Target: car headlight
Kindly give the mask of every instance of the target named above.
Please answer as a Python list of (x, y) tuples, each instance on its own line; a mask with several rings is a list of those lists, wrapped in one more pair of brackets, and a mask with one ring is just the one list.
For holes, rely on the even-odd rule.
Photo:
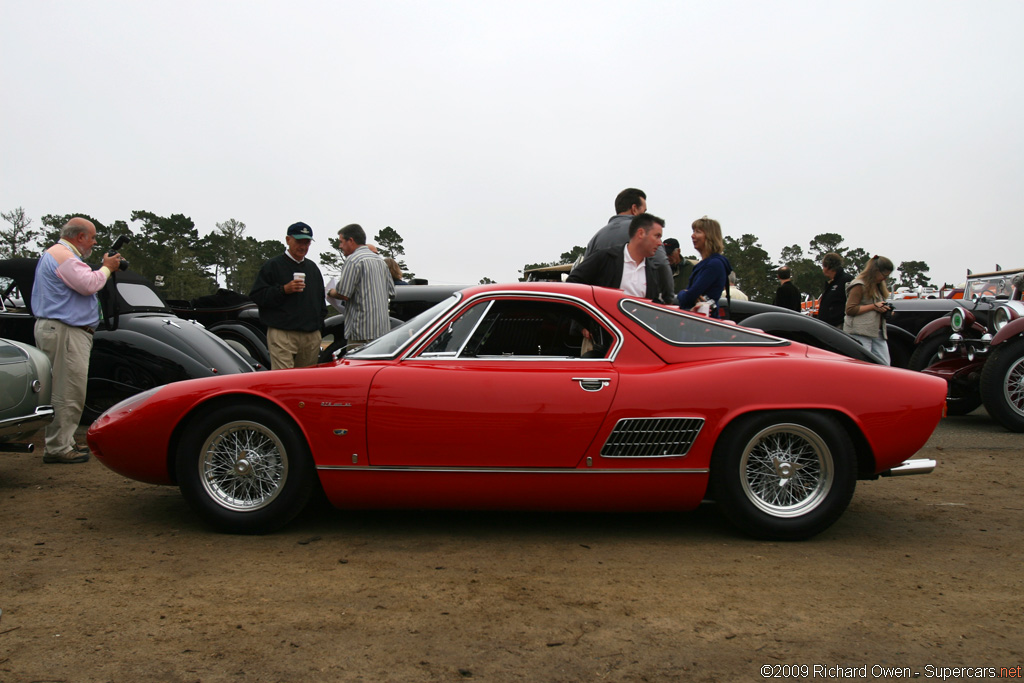
[(105, 412), (111, 414), (117, 412), (121, 412), (132, 409), (136, 405), (146, 401), (164, 387), (161, 385), (141, 392), (125, 399), (114, 405)]
[(951, 328), (954, 332), (958, 332), (963, 329), (964, 325), (965, 312), (962, 308), (958, 307), (954, 309), (951, 315)]
[(993, 328), (997, 332), (1007, 325), (1007, 324), (1016, 319), (1024, 316), (1024, 302), (1012, 301), (1003, 304), (996, 308), (993, 317)]

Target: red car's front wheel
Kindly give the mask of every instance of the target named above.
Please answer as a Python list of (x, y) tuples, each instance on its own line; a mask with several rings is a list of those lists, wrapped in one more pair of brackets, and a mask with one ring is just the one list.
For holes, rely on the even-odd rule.
[(265, 533), (283, 526), (304, 508), (313, 490), (314, 470), (308, 449), (297, 429), (287, 418), (266, 405), (225, 405), (200, 418), (188, 428), (177, 457), (177, 475), (182, 494), (204, 521), (221, 531), (251, 534)]

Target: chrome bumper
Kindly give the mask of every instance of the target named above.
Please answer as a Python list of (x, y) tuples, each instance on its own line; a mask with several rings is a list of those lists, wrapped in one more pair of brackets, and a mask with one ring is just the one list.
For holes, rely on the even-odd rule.
[(881, 472), (881, 476), (899, 476), (923, 474), (929, 474), (935, 469), (937, 462), (932, 459), (911, 459), (904, 462), (900, 465), (885, 472)]
[(3, 450), (3, 442), (12, 441), (27, 438), (53, 421), (54, 413), (52, 406), (47, 405), (36, 408), (34, 414), (0, 421), (0, 450)]

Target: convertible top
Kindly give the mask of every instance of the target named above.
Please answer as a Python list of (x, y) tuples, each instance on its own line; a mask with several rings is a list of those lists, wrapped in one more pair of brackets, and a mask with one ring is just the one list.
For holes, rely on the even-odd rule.
[(12, 279), (23, 296), (26, 307), (30, 308), (32, 289), (37, 258), (13, 258), (0, 260), (0, 277), (8, 277)]

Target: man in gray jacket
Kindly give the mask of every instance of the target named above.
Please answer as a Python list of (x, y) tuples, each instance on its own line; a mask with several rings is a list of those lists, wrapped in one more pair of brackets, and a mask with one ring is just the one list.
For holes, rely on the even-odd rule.
[[(593, 252), (615, 246), (622, 247), (630, 240), (629, 233), (630, 222), (636, 216), (647, 212), (646, 195), (643, 191), (635, 188), (626, 188), (616, 197), (615, 204), (616, 215), (611, 218), (606, 226), (597, 231), (588, 244), (584, 256), (590, 256)], [(660, 290), (667, 297), (658, 303), (675, 303), (672, 269), (663, 247), (659, 246), (653, 257)]]

